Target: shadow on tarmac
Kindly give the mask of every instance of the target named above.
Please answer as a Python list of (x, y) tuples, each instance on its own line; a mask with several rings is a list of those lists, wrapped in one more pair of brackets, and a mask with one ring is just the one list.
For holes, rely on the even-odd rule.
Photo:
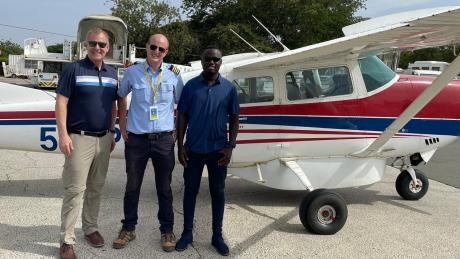
[[(252, 214), (269, 219), (271, 222), (232, 248), (232, 256), (241, 254), (275, 231), (294, 234), (313, 235), (305, 230), (300, 223), (290, 223), (290, 221), (298, 217), (298, 208), (307, 191), (293, 191), (275, 190), (248, 182), (234, 177), (228, 177), (226, 183), (226, 210), (236, 206), (245, 210)], [(25, 252), (48, 256), (56, 255), (59, 226), (39, 226), (25, 227), (0, 224), (0, 247), (14, 251)], [(51, 198), (60, 198), (63, 194), (61, 179), (52, 179), (50, 180), (18, 180), (0, 181), (0, 196), (5, 196)], [(371, 205), (377, 202), (383, 202), (401, 208), (428, 215), (429, 213), (398, 202), (402, 198), (392, 195), (383, 195), (366, 187), (337, 190), (349, 204)], [(102, 223), (107, 227), (115, 225), (119, 227), (119, 221), (122, 217), (122, 201), (124, 185), (107, 183), (104, 192), (104, 197), (101, 206), (101, 216), (111, 214), (112, 218)], [(196, 224), (202, 226), (211, 216), (209, 189), (207, 177), (203, 177), (200, 192), (197, 199), (196, 221), (204, 221)], [(156, 218), (152, 210), (157, 211), (157, 202), (152, 178), (144, 183), (144, 201), (149, 204), (147, 209), (140, 205), (139, 212), (139, 218), (149, 218), (156, 223)], [(288, 212), (280, 216), (273, 216), (253, 208), (255, 207), (293, 207)], [(182, 194), (181, 189), (175, 193), (175, 200), (174, 207), (179, 219), (177, 226), (181, 226)], [(176, 174), (176, 184), (173, 183), (173, 190), (178, 188), (177, 180), (181, 181), (181, 177)], [(11, 245), (11, 239), (21, 240), (20, 244)], [(112, 215), (114, 210), (117, 215)], [(113, 203), (119, 203), (115, 207)], [(178, 183), (182, 187), (182, 182)], [(106, 197), (108, 193), (110, 197)]]

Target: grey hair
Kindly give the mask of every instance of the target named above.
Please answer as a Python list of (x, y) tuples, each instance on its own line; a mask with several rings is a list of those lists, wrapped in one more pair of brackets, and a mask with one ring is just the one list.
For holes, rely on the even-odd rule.
[(110, 38), (107, 32), (101, 28), (97, 27), (91, 29), (87, 32), (86, 37), (86, 41), (87, 41), (90, 35), (94, 34), (98, 35), (96, 34), (102, 34), (100, 33), (104, 34), (108, 41), (110, 40)]

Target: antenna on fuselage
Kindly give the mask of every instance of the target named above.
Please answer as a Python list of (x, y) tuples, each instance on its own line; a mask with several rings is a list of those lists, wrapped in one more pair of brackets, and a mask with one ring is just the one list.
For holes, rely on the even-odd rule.
[(243, 41), (249, 46), (261, 55), (262, 55), (264, 54), (259, 51), (252, 45), (248, 42), (242, 37), (237, 33), (233, 30), (231, 29), (229, 30), (233, 33)]
[(252, 16), (266, 31), (273, 37), (275, 41), (279, 43), (283, 48), (283, 51), (286, 51), (291, 50), (286, 46), (269, 30), (253, 15)]

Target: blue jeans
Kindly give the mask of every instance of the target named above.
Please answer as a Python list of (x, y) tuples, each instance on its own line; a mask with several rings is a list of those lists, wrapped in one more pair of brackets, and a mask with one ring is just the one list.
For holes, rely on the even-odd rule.
[(173, 198), (170, 184), (175, 163), (174, 150), (175, 138), (171, 135), (165, 135), (160, 138), (155, 140), (151, 140), (139, 135), (130, 133), (128, 140), (125, 145), (125, 152), (127, 179), (126, 189), (124, 199), (124, 216), (122, 228), (128, 231), (134, 230), (138, 219), (138, 205), (140, 192), (145, 170), (148, 160), (151, 159), (154, 168), (156, 188), (159, 206), (158, 213), (158, 217), (160, 224), (160, 229), (161, 233), (172, 233), (174, 221), (173, 205)]
[(206, 165), (208, 170), (208, 176), (210, 193), (212, 201), (212, 229), (214, 234), (222, 234), (222, 224), (224, 212), (225, 199), (225, 195), (224, 191), (225, 187), (225, 181), (227, 173), (227, 166), (219, 166), (217, 162), (223, 155), (217, 152), (215, 152), (204, 154), (199, 154), (188, 151), (188, 157), (187, 166), (184, 170), (184, 182), (185, 186), (183, 203), (184, 219), (184, 232), (192, 231), (193, 227), (194, 214), (196, 202), (196, 197), (198, 193), (204, 165)]

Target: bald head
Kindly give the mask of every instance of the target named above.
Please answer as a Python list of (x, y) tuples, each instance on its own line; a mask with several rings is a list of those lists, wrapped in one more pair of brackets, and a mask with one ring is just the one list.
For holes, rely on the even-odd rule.
[(165, 35), (161, 34), (155, 34), (151, 35), (148, 39), (146, 43), (147, 44), (151, 43), (153, 41), (160, 41), (165, 42), (167, 46), (165, 47), (168, 48), (169, 48), (169, 42)]
[(169, 42), (167, 38), (162, 34), (153, 34), (155, 35), (151, 35), (146, 43), (147, 56), (147, 60), (152, 69), (156, 70), (160, 67), (164, 57), (167, 55), (169, 46)]

